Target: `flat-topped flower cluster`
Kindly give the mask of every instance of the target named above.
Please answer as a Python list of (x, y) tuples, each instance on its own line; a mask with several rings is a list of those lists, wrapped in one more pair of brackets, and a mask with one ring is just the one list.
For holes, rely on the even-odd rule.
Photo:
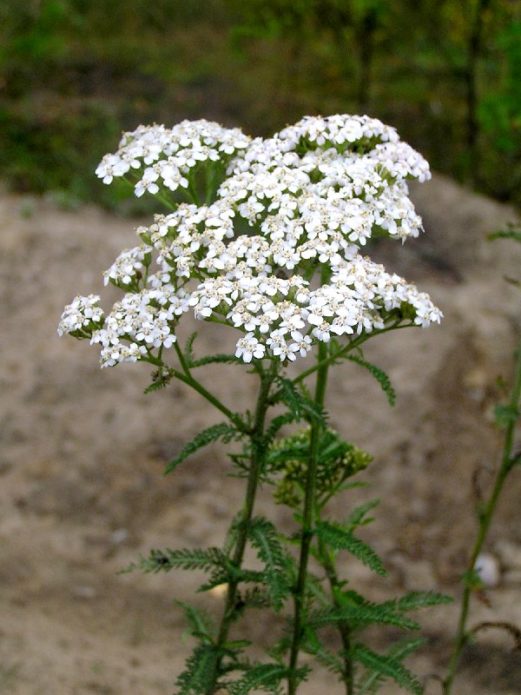
[(124, 135), (117, 152), (104, 157), (96, 172), (108, 184), (115, 178), (132, 176), (136, 194), (170, 195), (173, 212), (157, 215), (152, 225), (136, 229), (140, 244), (122, 252), (104, 275), (105, 283), (113, 283), (126, 293), (105, 317), (96, 294), (77, 298), (65, 309), (58, 331), (101, 345), (101, 366), (112, 366), (122, 361), (153, 360), (176, 341), (176, 328), (182, 314), (192, 311), (197, 319), (223, 323), (240, 331), (235, 354), (246, 362), (271, 356), (284, 361), (307, 355), (315, 343), (373, 331), (404, 319), (425, 327), (442, 316), (426, 294), (360, 253), (370, 238), (383, 235), (402, 240), (418, 236), (422, 224), (409, 197), (407, 179), (426, 181), (430, 176), (427, 162), (397, 136), (395, 130), (370, 117), (340, 115), (327, 117), (307, 117), (267, 139), (246, 137), (238, 128), (228, 129), (209, 121), (184, 122), (169, 130), (163, 126), (143, 127)]

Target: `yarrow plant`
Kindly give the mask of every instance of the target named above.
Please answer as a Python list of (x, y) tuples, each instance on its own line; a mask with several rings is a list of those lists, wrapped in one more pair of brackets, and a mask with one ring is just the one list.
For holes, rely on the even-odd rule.
[[(386, 570), (376, 552), (356, 535), (357, 528), (368, 523), (375, 502), (354, 507), (346, 520), (338, 521), (328, 517), (328, 502), (341, 491), (358, 486), (350, 479), (366, 468), (372, 458), (330, 429), (324, 407), (329, 368), (347, 359), (371, 371), (393, 403), (395, 394), (385, 373), (365, 360), (361, 347), (369, 338), (407, 327), (425, 327), (443, 317), (428, 295), (361, 253), (370, 240), (384, 235), (402, 242), (421, 233), (421, 222), (408, 195), (408, 180), (426, 181), (430, 176), (427, 161), (399, 138), (394, 129), (366, 116), (307, 117), (264, 140), (203, 120), (173, 126), (142, 126), (124, 135), (116, 153), (105, 155), (96, 172), (108, 185), (117, 177), (129, 181), (136, 195), (153, 194), (166, 212), (156, 215), (152, 224), (137, 228), (138, 245), (123, 251), (104, 275), (104, 280), (123, 290), (123, 298), (105, 315), (98, 295), (78, 297), (63, 312), (58, 331), (100, 345), (103, 368), (126, 362), (145, 362), (155, 367), (150, 391), (177, 379), (196, 390), (226, 418), (197, 435), (166, 468), (169, 473), (198, 449), (218, 440), (237, 445), (230, 457), (236, 472), (245, 478), (245, 497), (222, 548), (154, 550), (134, 566), (153, 573), (177, 568), (205, 570), (209, 575), (200, 590), (226, 586), (223, 612), (217, 625), (194, 606), (184, 606), (197, 646), (176, 682), (180, 695), (211, 695), (220, 690), (235, 695), (258, 691), (295, 693), (316, 660), (337, 674), (347, 693), (374, 693), (390, 678), (412, 693), (422, 693), (421, 683), (401, 662), (420, 644), (418, 638), (399, 642), (382, 655), (363, 643), (361, 633), (371, 624), (390, 625), (413, 631), (419, 627), (406, 613), (447, 600), (436, 593), (413, 593), (382, 603), (371, 602), (352, 589), (337, 569), (337, 554), (346, 550), (381, 576)], [(219, 364), (243, 365), (259, 378), (259, 390), (254, 410), (236, 413), (196, 377), (200, 367)], [(181, 347), (177, 327), (186, 313), (234, 331), (237, 340), (233, 353), (194, 356), (195, 334)], [(265, 661), (251, 659), (248, 636), (237, 636), (241, 616), (249, 608), (264, 608), (286, 616)], [(297, 531), (287, 536), (267, 518), (255, 515), (255, 498), (260, 483), (273, 487), (274, 501), (293, 510)], [(254, 568), (244, 564), (247, 547), (255, 551), (259, 562)], [(288, 365), (308, 356), (305, 366), (296, 374)], [(306, 385), (310, 376), (316, 377), (313, 395)], [(337, 630), (338, 644), (331, 640), (330, 629)]]

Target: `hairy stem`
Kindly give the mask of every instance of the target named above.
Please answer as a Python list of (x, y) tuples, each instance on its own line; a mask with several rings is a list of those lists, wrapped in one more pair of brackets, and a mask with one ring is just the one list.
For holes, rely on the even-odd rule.
[[(343, 651), (343, 670), (342, 675), (345, 686), (346, 695), (354, 695), (354, 677), (352, 660), (349, 655), (351, 644), (351, 632), (350, 627), (347, 621), (340, 621), (337, 625), (341, 640)], [(340, 583), (333, 558), (322, 540), (319, 539), (318, 545), (319, 555), (319, 559), (325, 571), (330, 586), (333, 603), (336, 608), (340, 609), (341, 605), (337, 597), (337, 592), (340, 587)], [(317, 510), (317, 518), (319, 513)]]
[(183, 354), (177, 343), (173, 344), (181, 366), (182, 371), (169, 368), (173, 376), (195, 390), (217, 409), (221, 412), (236, 426), (238, 430), (244, 433), (250, 434), (250, 430), (240, 416), (232, 411), (225, 405), (213, 394), (206, 389), (198, 380), (194, 378)]
[[(467, 578), (474, 570), (476, 561), (486, 540), (502, 489), (506, 479), (517, 461), (517, 457), (513, 456), (514, 437), (517, 418), (512, 417), (507, 424), (504, 435), (502, 457), (491, 494), (478, 517), (479, 521), (478, 533), (470, 557), (467, 570)], [(470, 636), (467, 630), (467, 625), (472, 589), (472, 583), (467, 580), (463, 593), (461, 606), (453, 652), (449, 663), (447, 675), (443, 683), (443, 695), (450, 695), (462, 652)], [(521, 397), (521, 342), (516, 352), (516, 362), (514, 378), (509, 406), (513, 414), (518, 411)]]
[[(306, 584), (311, 543), (315, 521), (316, 491), (316, 479), (319, 451), (319, 443), (323, 425), (314, 419), (311, 426), (309, 459), (305, 487), (305, 491), (298, 576), (294, 592), (294, 614), (293, 631), (289, 662), (288, 689), (288, 695), (295, 695), (297, 687), (297, 667), (302, 635), (306, 595)], [(329, 364), (327, 359), (328, 345), (320, 342), (318, 353), (318, 363), (322, 365), (318, 368), (314, 399), (317, 405), (322, 406), (324, 402), (327, 383)]]
[[(240, 570), (243, 561), (256, 495), (259, 480), (266, 454), (266, 443), (264, 435), (266, 416), (269, 405), (268, 397), (270, 388), (275, 376), (275, 367), (273, 362), (270, 372), (261, 372), (261, 381), (256, 408), (253, 427), (250, 437), (252, 454), (248, 473), (245, 500), (237, 526), (235, 545), (231, 559), (231, 563), (236, 570)], [(217, 649), (222, 649), (226, 643), (231, 625), (236, 616), (236, 606), (240, 579), (233, 579), (228, 583), (226, 598), (218, 634), (215, 645)], [(222, 657), (220, 657), (215, 664), (212, 682), (206, 691), (207, 695), (213, 695), (216, 691), (221, 670)]]

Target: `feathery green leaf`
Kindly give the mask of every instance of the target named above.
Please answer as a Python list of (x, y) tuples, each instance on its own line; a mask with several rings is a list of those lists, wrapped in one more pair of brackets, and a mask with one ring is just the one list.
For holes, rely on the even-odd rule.
[(372, 517), (367, 517), (368, 512), (380, 504), (380, 499), (374, 499), (356, 507), (349, 515), (344, 526), (350, 530), (353, 530), (361, 526), (369, 524), (373, 521)]
[(221, 653), (221, 651), (214, 646), (209, 644), (199, 644), (185, 663), (185, 670), (177, 677), (176, 685), (179, 689), (176, 695), (204, 695), (214, 683), (215, 673)]
[(328, 625), (334, 625), (343, 622), (348, 622), (351, 629), (357, 629), (372, 624), (392, 625), (404, 629), (420, 629), (418, 623), (404, 617), (401, 613), (371, 602), (364, 601), (363, 603), (346, 603), (338, 607), (333, 607), (317, 611), (311, 614), (309, 618), (309, 622), (313, 627), (318, 628)]
[(215, 355), (210, 355), (197, 359), (193, 360), (190, 365), (191, 368), (196, 368), (204, 366), (211, 364), (238, 364), (245, 365), (244, 361), (233, 354), (213, 354)]
[(219, 548), (211, 547), (207, 549), (168, 549), (164, 550), (152, 549), (148, 557), (143, 557), (136, 563), (131, 564), (123, 572), (129, 572), (137, 569), (147, 573), (156, 573), (162, 571), (167, 572), (175, 568), (187, 570), (210, 570), (216, 567), (223, 567), (228, 560)]
[(396, 400), (396, 394), (389, 377), (382, 369), (364, 359), (360, 356), (356, 355), (348, 355), (347, 359), (368, 370), (378, 383), (385, 394), (390, 405), (394, 407)]
[(193, 364), (194, 357), (193, 350), (193, 346), (198, 334), (196, 332), (192, 332), (185, 343), (184, 354), (185, 360), (190, 368)]
[(295, 384), (291, 379), (278, 376), (277, 381), (280, 386), (279, 400), (285, 403), (297, 420), (304, 418), (308, 420), (313, 420), (326, 426), (327, 415), (323, 408), (319, 406), (310, 398), (305, 395)]
[(386, 576), (387, 572), (381, 559), (369, 545), (353, 535), (351, 531), (343, 528), (339, 525), (328, 522), (319, 522), (316, 526), (315, 532), (321, 540), (336, 550), (346, 550), (358, 559), (377, 574), (381, 576)]
[[(368, 672), (364, 678), (360, 680), (357, 689), (357, 695), (375, 695), (387, 677), (388, 676), (380, 672), (368, 668)], [(401, 662), (420, 647), (425, 644), (425, 638), (421, 638), (410, 639), (402, 641), (390, 648), (387, 652), (386, 656)]]
[(167, 464), (165, 471), (165, 475), (171, 473), (176, 467), (190, 456), (200, 449), (216, 441), (221, 440), (224, 442), (228, 442), (241, 436), (237, 429), (228, 423), (219, 423), (208, 428), (198, 433), (191, 441), (186, 444), (175, 458)]
[(259, 558), (264, 564), (264, 580), (272, 601), (272, 605), (276, 611), (280, 610), (289, 592), (288, 582), (286, 580), (286, 555), (275, 527), (270, 521), (261, 517), (256, 517), (251, 520), (248, 531), (248, 535), (253, 546), (257, 549)]
[(390, 678), (403, 688), (415, 695), (422, 695), (423, 691), (423, 687), (414, 674), (404, 667), (399, 658), (389, 655), (381, 655), (371, 650), (364, 645), (356, 643), (351, 651), (352, 658), (365, 666), (368, 670), (377, 674), (383, 678)]
[(452, 597), (432, 591), (426, 592), (412, 591), (397, 599), (384, 602), (379, 604), (382, 607), (401, 612), (413, 611), (424, 607), (428, 607), (452, 603), (453, 601)]
[(281, 686), (288, 673), (288, 669), (284, 666), (279, 664), (274, 663), (272, 664), (258, 664), (250, 668), (240, 680), (226, 685), (230, 695), (246, 695), (251, 692), (257, 690), (277, 694), (281, 692)]
[(209, 643), (213, 643), (213, 638), (214, 626), (212, 621), (208, 615), (203, 611), (187, 603), (177, 600), (175, 603), (183, 609), (185, 616), (190, 627), (190, 634), (194, 637), (202, 641)]

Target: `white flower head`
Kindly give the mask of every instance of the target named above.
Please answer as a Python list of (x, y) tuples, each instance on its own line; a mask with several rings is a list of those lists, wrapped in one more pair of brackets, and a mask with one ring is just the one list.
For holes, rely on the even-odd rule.
[[(105, 318), (96, 295), (76, 298), (63, 314), (58, 330), (100, 344), (102, 366), (111, 366), (126, 361), (155, 360), (176, 342), (176, 327), (183, 314), (191, 310), (197, 320), (217, 321), (243, 332), (236, 345), (235, 355), (246, 363), (268, 357), (291, 362), (306, 356), (317, 342), (348, 341), (354, 336), (382, 329), (391, 321), (424, 326), (441, 321), (442, 314), (427, 295), (361, 254), (376, 233), (403, 241), (419, 235), (423, 228), (409, 196), (408, 179), (427, 180), (430, 175), (427, 161), (400, 139), (394, 129), (368, 116), (335, 115), (326, 117), (306, 117), (269, 138), (250, 138), (237, 129), (206, 121), (185, 121), (171, 128), (144, 125), (124, 135), (116, 153), (106, 155), (95, 173), (107, 183), (120, 176), (133, 177), (136, 196), (147, 192), (162, 198), (171, 191), (185, 191), (191, 202), (176, 203), (172, 212), (156, 216), (151, 226), (138, 228), (139, 246), (122, 252), (103, 277), (126, 293)], [(198, 199), (203, 180), (209, 184), (202, 201)]]

